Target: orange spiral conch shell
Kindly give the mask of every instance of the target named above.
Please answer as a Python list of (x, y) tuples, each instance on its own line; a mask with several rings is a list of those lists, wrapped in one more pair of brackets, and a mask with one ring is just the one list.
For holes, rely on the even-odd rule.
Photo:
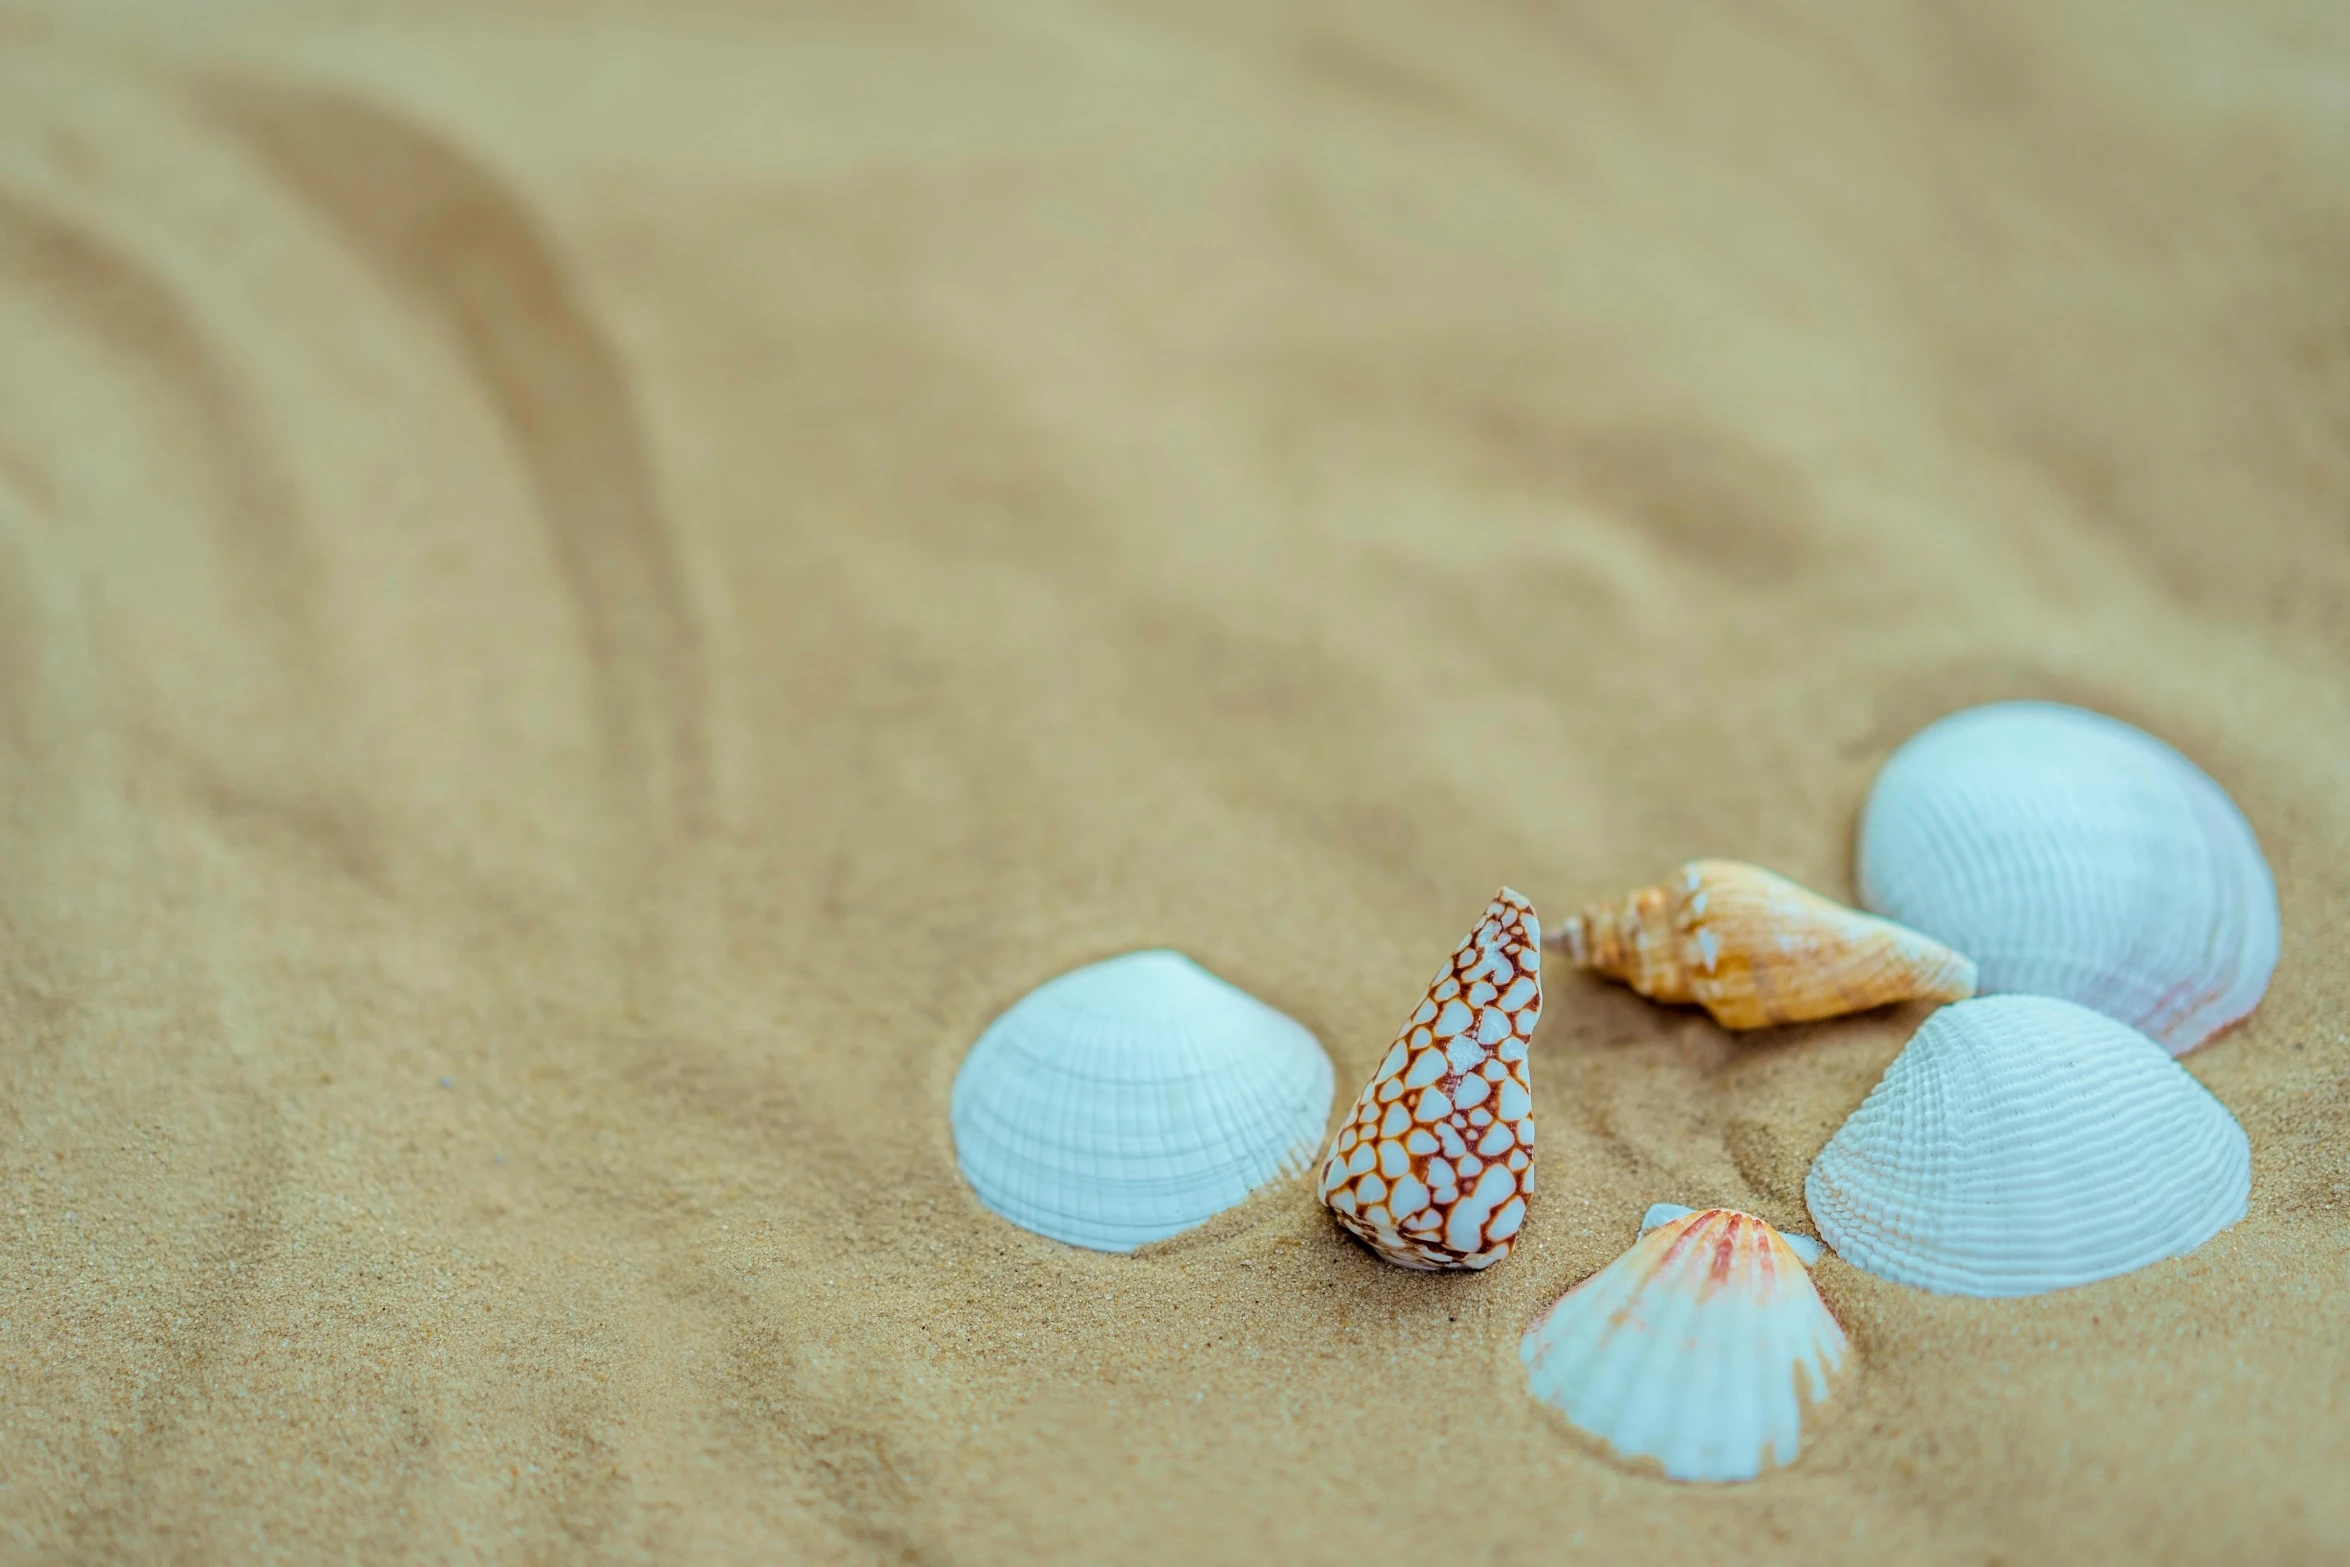
[(1322, 1167), (1320, 1197), (1341, 1224), (1391, 1264), (1414, 1269), (1484, 1269), (1508, 1256), (1534, 1186), (1534, 1121), (1527, 1069), (1527, 1045), (1541, 1009), (1541, 933), (1533, 908), (1521, 895), (1503, 887), (1435, 979), (1359, 1097)]
[(1908, 928), (1835, 903), (1767, 870), (1730, 860), (1692, 860), (1667, 884), (1632, 893), (1620, 903), (1596, 905), (1566, 920), (1552, 941), (1573, 963), (1608, 976), (1659, 1002), (1701, 1004), (1725, 1028), (1740, 1030), (1821, 1019), (1911, 1000), (1956, 1001), (1974, 996), (1978, 976), (1973, 961)]

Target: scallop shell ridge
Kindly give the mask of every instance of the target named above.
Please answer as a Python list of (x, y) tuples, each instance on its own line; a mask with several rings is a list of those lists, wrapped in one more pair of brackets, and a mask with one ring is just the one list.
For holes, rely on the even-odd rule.
[(2249, 1140), (2228, 1110), (2161, 1048), (2126, 1025), (2069, 1002), (2040, 996), (2000, 996), (1946, 1006), (1929, 1018), (1816, 1160), (1806, 1179), (1806, 1202), (1824, 1240), (1848, 1262), (1889, 1280), (1938, 1293), (1999, 1297), (2036, 1294), (2113, 1277), (2195, 1249), (2245, 1215), (2250, 1183)]
[(1858, 878), (1864, 905), (1966, 953), (1977, 962), (1982, 991), (2046, 994), (2075, 1001), (2132, 1025), (2179, 1055), (2252, 1010), (2264, 993), (2279, 952), (2279, 916), (2274, 879), (2248, 822), (2222, 788), (2179, 752), (2125, 723), (2084, 710), (2045, 702), (2008, 702), (1962, 711), (1927, 727), (1894, 752), (1871, 789), (1858, 835)]
[(1121, 1252), (1180, 1233), (1237, 1204), (1268, 1181), (1305, 1170), (1319, 1142), (1333, 1096), (1333, 1068), (1321, 1045), (1300, 1024), (1172, 951), (1129, 953), (1060, 975), (1013, 1004), (982, 1033), (956, 1076), (950, 1112), (959, 1166), (985, 1206), (1024, 1229), (1091, 1250)]
[(1787, 1240), (1758, 1217), (1713, 1208), (1683, 1215), (1648, 1231), (1631, 1249), (1561, 1298), (1524, 1335), (1519, 1349), (1531, 1392), (1626, 1460), (1654, 1460), (1670, 1479), (1720, 1482), (1749, 1480), (1797, 1458), (1812, 1408), (1828, 1398), (1849, 1357), (1847, 1339)]

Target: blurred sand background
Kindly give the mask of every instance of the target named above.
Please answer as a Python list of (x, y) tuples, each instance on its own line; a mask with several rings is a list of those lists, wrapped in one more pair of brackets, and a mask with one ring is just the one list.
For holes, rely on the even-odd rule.
[[(2350, 94), (2350, 10), (2336, 4), (1166, 5), (1009, 0), (787, 5), (61, 0), (0, 4), (0, 1561), (2339, 1563), (2350, 1550)], [(1802, 1172), (1918, 1022), (1913, 1011), (1752, 1040), (1556, 970), (1534, 1060), (1544, 1184), (1520, 1253), (1489, 1276), (1407, 1276), (1339, 1236), (1296, 1181), (1151, 1254), (1100, 1257), (1027, 1236), (979, 1210), (953, 1168), (945, 1095), (968, 1041), (1031, 984), (1133, 945), (1174, 944), (1306, 1022), (1332, 1050), (1344, 1107), (1434, 967), (1505, 879), (1551, 917), (1706, 852), (1751, 858), (1846, 896), (1856, 806), (1891, 747), (1954, 706), (2021, 694), (2084, 702), (2155, 730), (2232, 790), (2270, 850), (2284, 901), (2284, 960), (2256, 1017), (2188, 1059), (2252, 1134), (2251, 1215), (2195, 1256), (2021, 1303), (1932, 1298), (1821, 1265), (1862, 1367), (1798, 1466), (1750, 1487), (1681, 1489), (1612, 1466), (1523, 1396), (1514, 1343), (1534, 1311), (1627, 1245), (1650, 1201), (1730, 1202), (1803, 1230)]]

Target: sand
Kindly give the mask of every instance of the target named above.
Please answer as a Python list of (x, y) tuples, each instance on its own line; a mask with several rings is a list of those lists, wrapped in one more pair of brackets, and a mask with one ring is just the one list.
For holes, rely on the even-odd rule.
[[(1715, 7), (817, 4), (57, 0), (0, 7), (0, 1560), (107, 1561), (2325, 1563), (2350, 1556), (2350, 903), (2350, 11), (2324, 4)], [(1406, 1276), (1339, 1235), (1296, 1181), (1142, 1255), (1080, 1253), (993, 1220), (957, 1177), (945, 1116), (952, 1072), (990, 1016), (1057, 971), (1138, 945), (1176, 945), (1309, 1025), (1352, 1095), (1435, 965), (1504, 880), (1554, 915), (1706, 853), (1744, 857), (1845, 894), (1857, 803), (1890, 748), (1944, 711), (2020, 694), (2082, 702), (2146, 726), (2194, 756), (2243, 804), (2278, 873), (2284, 957), (2258, 1014), (2187, 1060), (2252, 1136), (2250, 1216), (2188, 1259), (2027, 1302), (1932, 1298), (1822, 1263), (1860, 1371), (1797, 1466), (1749, 1487), (1679, 1488), (1613, 1465), (1522, 1395), (1514, 1345), (1534, 1312), (1628, 1243), (1649, 1202), (1731, 1203), (1803, 1229), (1802, 1172), (1920, 1019), (1914, 1010), (1742, 1039), (1559, 972), (1533, 1054), (1544, 1183), (1519, 1255), (1481, 1277)]]

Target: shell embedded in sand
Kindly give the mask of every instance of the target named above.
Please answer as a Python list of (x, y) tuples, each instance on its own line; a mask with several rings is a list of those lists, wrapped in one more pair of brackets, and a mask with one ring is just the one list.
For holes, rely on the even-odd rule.
[(1026, 1229), (1077, 1246), (1118, 1253), (1179, 1233), (1238, 1203), (1260, 1184), (1306, 1169), (1323, 1130), (1333, 1095), (1333, 1068), (1318, 1042), (1304, 1027), (1172, 951), (1136, 952), (1080, 968), (1048, 982), (1007, 1009), (979, 1038), (956, 1077), (950, 1106), (958, 1163), (986, 1207)]
[(1790, 1240), (1758, 1218), (1728, 1209), (1683, 1213), (1648, 1232), (1627, 1252), (1564, 1296), (1525, 1333), (1520, 1348), (1532, 1393), (1625, 1458), (1655, 1460), (1669, 1478), (1693, 1481), (1746, 1481), (1797, 1458), (1809, 1409), (1827, 1399), (1849, 1353), (1844, 1333), (1821, 1299)]
[(1534, 1131), (1526, 1049), (1541, 1010), (1540, 929), (1532, 907), (1522, 896), (1504, 887), (1437, 977), (1361, 1094), (1322, 1167), (1321, 1198), (1342, 1224), (1388, 1261), (1414, 1269), (1482, 1269), (1508, 1256), (1534, 1186)]
[(1805, 1185), (1807, 1205), (1825, 1241), (1850, 1263), (1882, 1277), (1933, 1292), (1981, 1296), (2026, 1296), (2112, 1277), (2194, 1249), (2245, 1215), (2250, 1182), (2249, 1141), (2228, 1110), (2156, 1044), (2125, 1024), (2069, 1002), (2040, 996), (1999, 996), (1947, 1006), (1930, 1017), (1813, 1164)]
[(2274, 881), (2248, 822), (2221, 788), (2177, 751), (2127, 724), (2081, 709), (2041, 702), (2008, 702), (1963, 711), (1926, 728), (1893, 754), (1871, 789), (1858, 836), (1858, 879), (1864, 904), (1966, 951), (1979, 963), (1983, 990), (2061, 996), (2126, 1022), (2179, 1055), (2256, 1007), (2279, 956), (2279, 914)]
[(1626, 983), (1641, 995), (1669, 1003), (1699, 1003), (1724, 1027), (1740, 1030), (1827, 1018), (1907, 1000), (1958, 1000), (1974, 994), (1976, 975), (1970, 960), (1911, 929), (1841, 906), (1767, 870), (1734, 861), (1702, 860), (1687, 863), (1670, 883), (1631, 894), (1620, 903), (1594, 906), (1567, 920), (1551, 941), (1573, 962)]

